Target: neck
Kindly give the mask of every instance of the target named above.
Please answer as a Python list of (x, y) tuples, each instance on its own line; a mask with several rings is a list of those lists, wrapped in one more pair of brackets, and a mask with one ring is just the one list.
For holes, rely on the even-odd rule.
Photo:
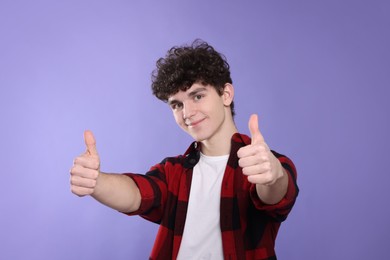
[(233, 124), (231, 124), (226, 130), (217, 137), (215, 138), (206, 140), (201, 142), (201, 150), (204, 155), (211, 156), (217, 156), (226, 155), (230, 153), (231, 145), (231, 139), (234, 134), (238, 132), (237, 127)]

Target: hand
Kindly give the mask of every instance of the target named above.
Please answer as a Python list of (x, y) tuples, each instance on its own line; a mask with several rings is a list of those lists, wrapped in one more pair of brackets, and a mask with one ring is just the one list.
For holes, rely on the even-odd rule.
[(97, 183), (97, 179), (99, 175), (100, 171), (100, 159), (96, 147), (96, 142), (94, 137), (91, 131), (84, 131), (84, 137), (85, 143), (87, 148), (85, 153), (76, 158), (75, 158), (73, 166), (70, 171), (71, 177), (70, 176), (71, 191), (75, 194), (79, 196), (91, 195), (94, 191)]
[(251, 136), (251, 144), (241, 148), (239, 150), (237, 153), (239, 160), (239, 165), (242, 169), (243, 174), (248, 176), (248, 181), (255, 184), (267, 185), (271, 185), (275, 183), (278, 179), (283, 177), (283, 172), (282, 167), (278, 159), (273, 155), (268, 146), (265, 142), (263, 137), (259, 129), (258, 124), (258, 118), (255, 114), (250, 117), (249, 122), (249, 128)]

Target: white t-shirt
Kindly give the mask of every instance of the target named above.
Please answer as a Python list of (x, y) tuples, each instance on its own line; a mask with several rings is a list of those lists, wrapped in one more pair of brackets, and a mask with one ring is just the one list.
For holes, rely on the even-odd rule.
[(186, 219), (182, 240), (177, 259), (211, 259), (215, 260), (219, 259), (223, 259), (223, 254), (221, 233), (220, 224), (220, 201), (222, 180), (229, 155), (211, 157), (201, 154), (199, 162), (194, 167)]

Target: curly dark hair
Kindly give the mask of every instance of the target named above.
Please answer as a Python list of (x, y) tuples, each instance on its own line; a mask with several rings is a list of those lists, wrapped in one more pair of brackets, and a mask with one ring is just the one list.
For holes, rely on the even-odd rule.
[[(211, 46), (207, 42), (197, 39), (189, 46), (185, 45), (181, 46), (176, 46), (170, 49), (164, 58), (160, 58), (156, 63), (156, 68), (152, 73), (152, 90), (154, 95), (159, 99), (166, 102), (170, 96), (175, 94), (180, 91), (186, 91), (195, 83), (199, 83), (203, 85), (209, 85), (215, 88), (218, 94), (222, 96), (224, 87), (226, 83), (232, 83), (230, 72), (230, 67), (224, 55), (219, 53)], [(232, 114), (234, 117), (234, 102), (230, 105)]]

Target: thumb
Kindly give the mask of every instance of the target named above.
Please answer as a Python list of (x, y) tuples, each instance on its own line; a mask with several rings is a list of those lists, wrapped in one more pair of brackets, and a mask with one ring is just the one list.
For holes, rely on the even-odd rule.
[(251, 142), (252, 144), (257, 143), (261, 143), (265, 142), (263, 137), (259, 129), (258, 121), (258, 117), (257, 114), (253, 114), (250, 118), (248, 124), (251, 136)]
[(87, 154), (88, 153), (91, 155), (98, 155), (96, 147), (96, 141), (92, 132), (88, 130), (87, 129), (84, 133), (84, 139), (87, 150)]

